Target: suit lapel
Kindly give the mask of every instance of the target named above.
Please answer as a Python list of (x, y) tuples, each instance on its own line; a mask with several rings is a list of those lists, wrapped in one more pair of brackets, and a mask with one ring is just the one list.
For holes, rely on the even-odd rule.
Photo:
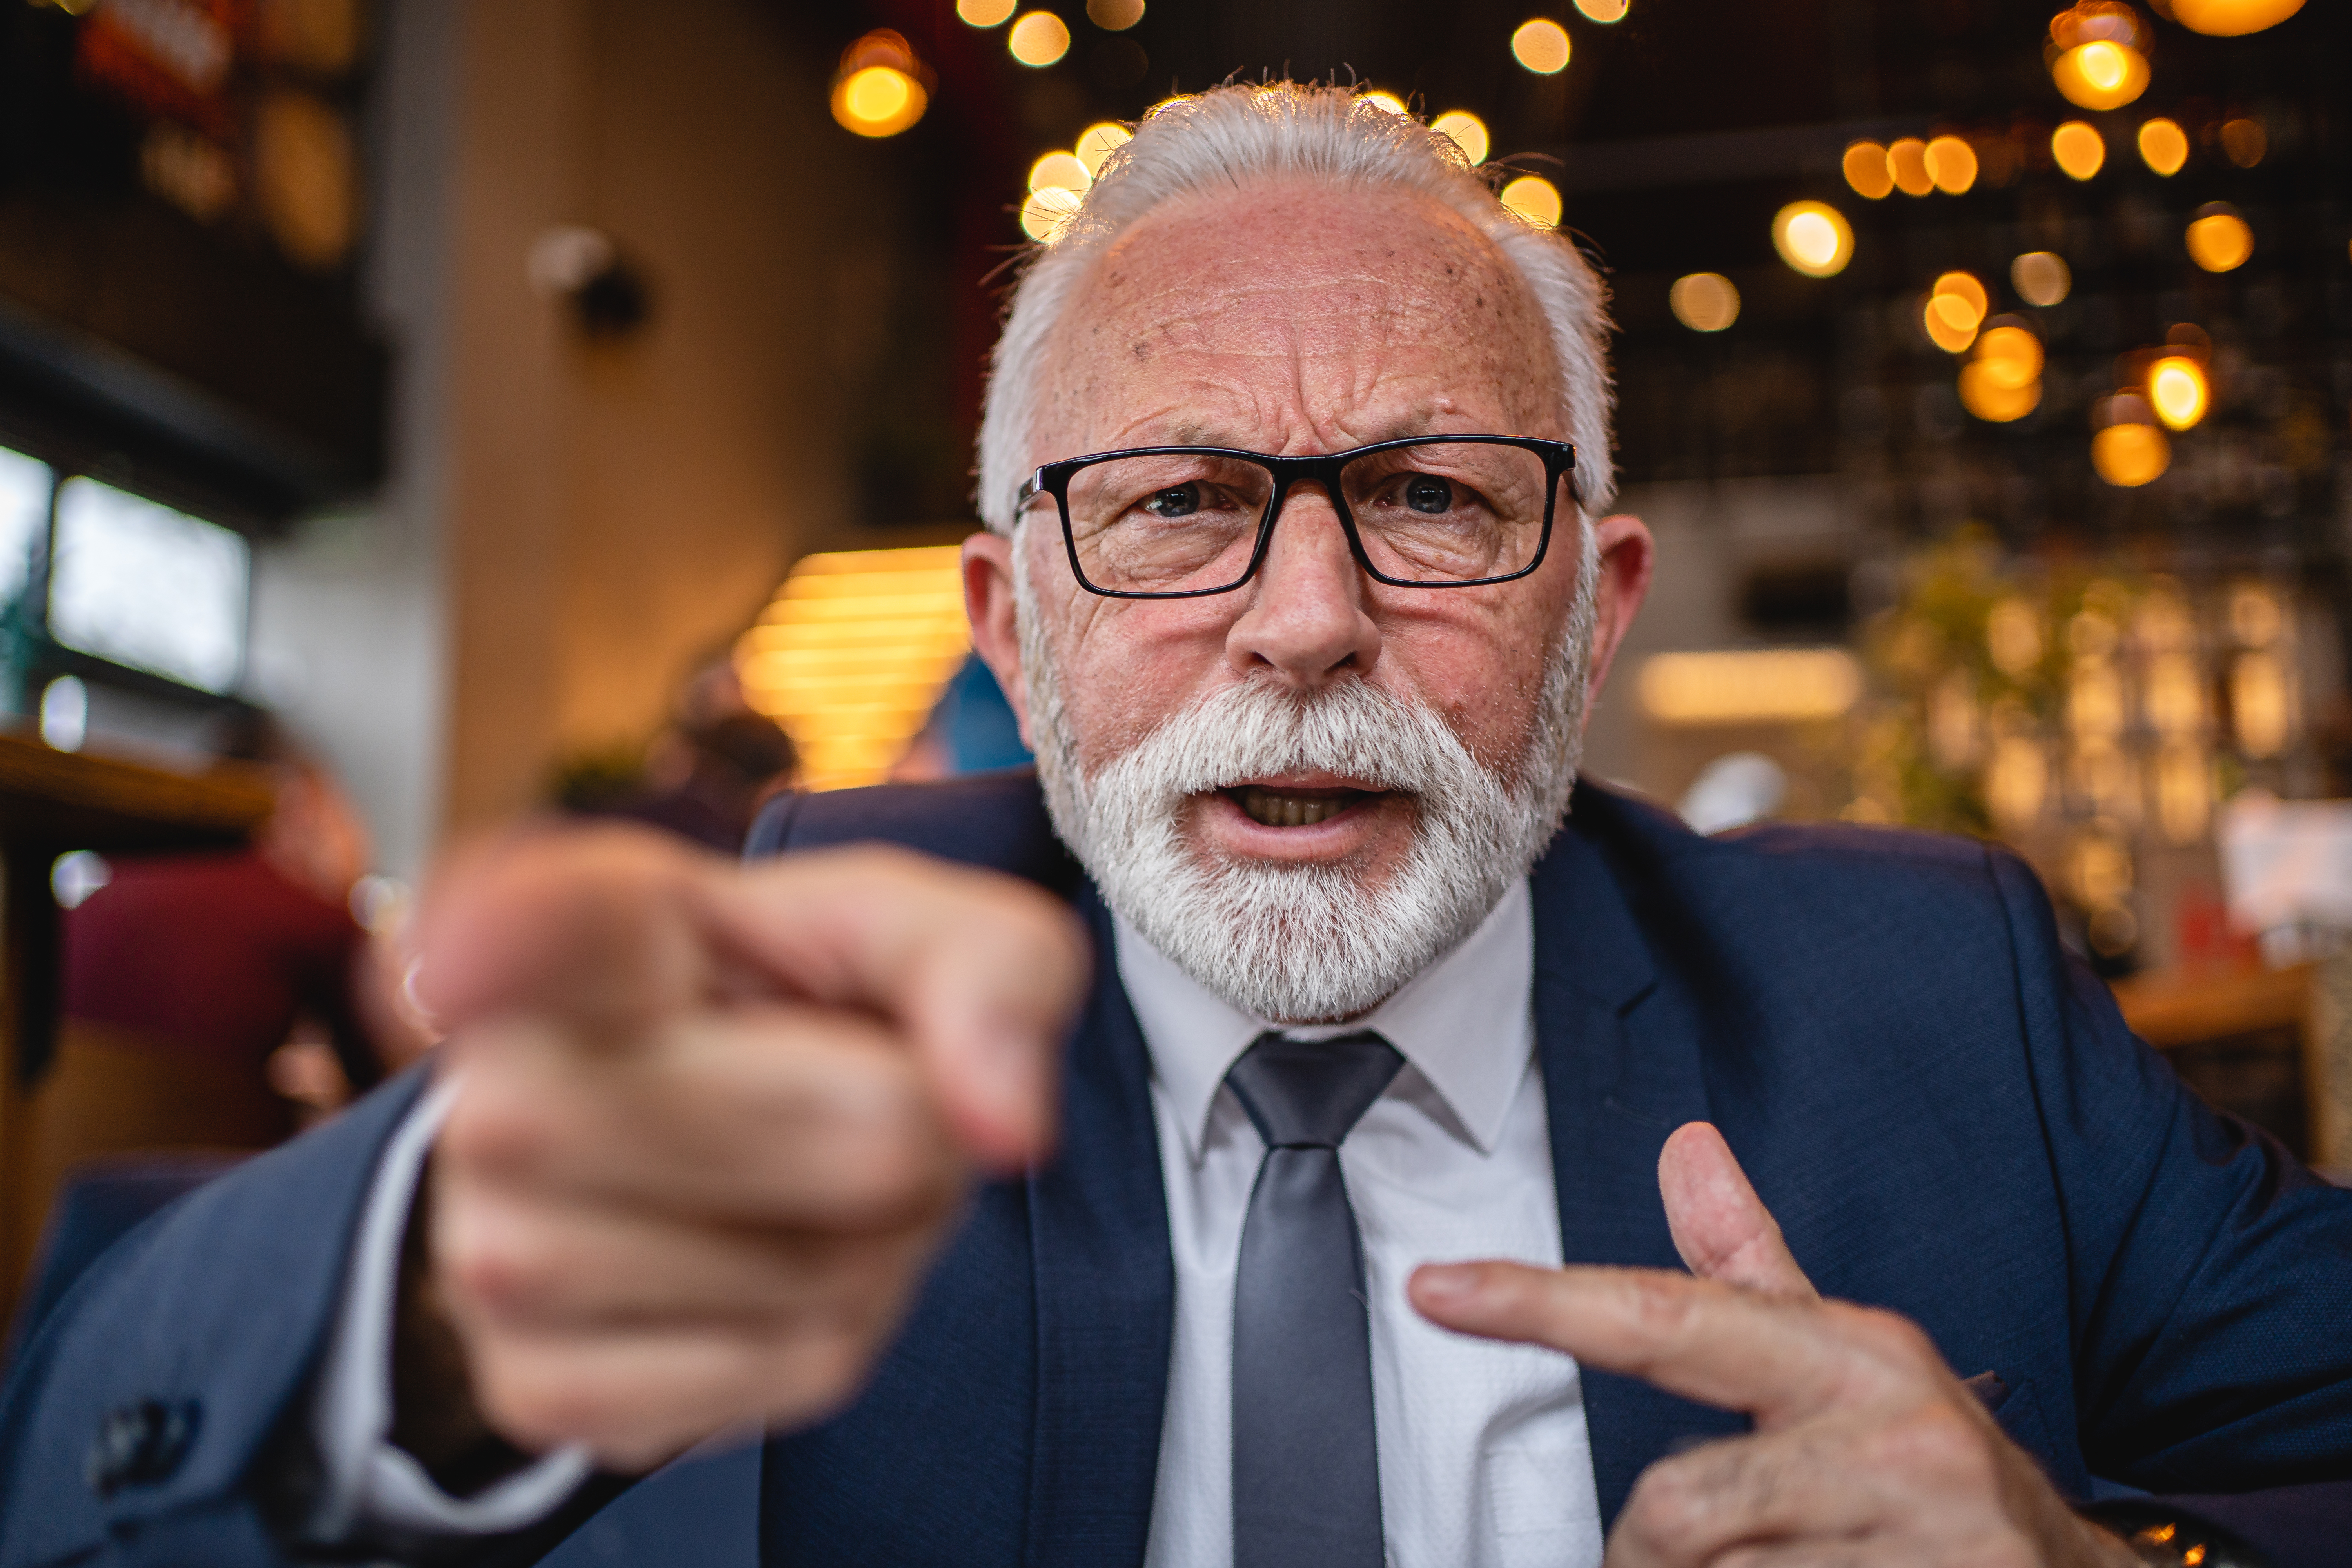
[[(1655, 969), (1617, 877), (1580, 828), (1591, 792), (1579, 790), (1579, 812), (1532, 876), (1536, 946), (1535, 1009), (1566, 1261), (1679, 1269), (1654, 1176), (1660, 1150), (1675, 1126), (1709, 1116), (1697, 1036), (1660, 992)], [(1641, 1470), (1685, 1438), (1745, 1431), (1747, 1419), (1668, 1395), (1636, 1380), (1586, 1368), (1581, 1378), (1603, 1525), (1612, 1523)]]
[(1076, 900), (1094, 934), (1097, 972), (1093, 995), (1067, 1060), (1061, 1153), (1027, 1185), (1035, 1284), (1038, 1380), (1026, 1562), (1042, 1566), (1141, 1562), (1149, 1531), (1172, 1331), (1174, 1281), (1163, 1184), (1150, 1097), (1148, 1059), (1140, 1031), (1118, 977), (1109, 918), (1089, 887)]

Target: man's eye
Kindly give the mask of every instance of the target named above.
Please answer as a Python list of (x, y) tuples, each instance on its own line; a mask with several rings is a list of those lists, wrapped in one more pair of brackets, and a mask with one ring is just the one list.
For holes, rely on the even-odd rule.
[(1185, 485), (1161, 489), (1152, 494), (1143, 504), (1143, 510), (1152, 515), (1164, 518), (1179, 518), (1192, 515), (1200, 510), (1201, 502), (1200, 486), (1189, 483)]
[(1441, 514), (1452, 509), (1454, 496), (1452, 487), (1446, 480), (1425, 475), (1410, 477), (1403, 489), (1403, 498), (1406, 505), (1412, 510), (1429, 514)]

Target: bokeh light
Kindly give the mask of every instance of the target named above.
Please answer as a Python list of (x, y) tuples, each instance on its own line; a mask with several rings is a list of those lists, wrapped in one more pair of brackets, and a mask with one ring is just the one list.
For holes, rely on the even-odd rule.
[(1936, 137), (1927, 142), (1923, 156), (1925, 168), (1935, 187), (1949, 195), (1963, 195), (1973, 186), (1979, 173), (1979, 160), (1973, 148), (1962, 138), (1948, 134)]
[(2204, 366), (2192, 355), (2179, 353), (2162, 356), (2149, 364), (2147, 374), (2147, 400), (2158, 420), (2169, 430), (2184, 431), (2196, 426), (2205, 415), (2210, 402), (2210, 386)]
[(2034, 306), (2046, 308), (2063, 302), (2071, 290), (2071, 271), (2063, 258), (2051, 251), (2036, 251), (2021, 254), (2011, 262), (2011, 278), (2019, 297)]
[(1028, 184), (1032, 192), (1052, 186), (1082, 195), (1092, 184), (1092, 174), (1079, 157), (1071, 153), (1055, 152), (1046, 154), (1037, 160), (1029, 173)]
[(1383, 90), (1375, 89), (1362, 92), (1357, 96), (1356, 102), (1377, 108), (1391, 114), (1402, 116), (1407, 113), (1407, 109), (1402, 100), (1396, 94)]
[(1465, 110), (1454, 110), (1441, 114), (1430, 121), (1430, 129), (1454, 141), (1473, 166), (1484, 163), (1491, 149), (1491, 139), (1486, 126), (1477, 116)]
[(2300, 12), (2305, 0), (2173, 0), (2172, 16), (2181, 26), (2209, 36), (2235, 37), (2266, 29)]
[(2105, 159), (2105, 143), (2097, 130), (2084, 121), (2072, 121), (2060, 125), (2052, 134), (2051, 148), (2053, 160), (2068, 176), (2079, 182), (2089, 180), (2099, 172)]
[(1017, 0), (958, 0), (956, 10), (960, 18), (970, 25), (980, 27), (991, 27), (1007, 21), (1017, 8)]
[(1087, 0), (1086, 12), (1090, 23), (1108, 31), (1124, 31), (1136, 26), (1143, 17), (1146, 8), (1145, 0)]
[(1511, 47), (1514, 57), (1524, 68), (1538, 74), (1556, 74), (1566, 68), (1570, 59), (1571, 45), (1568, 33), (1558, 22), (1537, 17), (1523, 24), (1512, 35)]
[(1867, 199), (1879, 200), (1889, 195), (1895, 187), (1886, 149), (1875, 141), (1861, 140), (1850, 144), (1845, 151), (1842, 163), (1843, 171), (1851, 188)]
[(1990, 299), (1981, 282), (1971, 274), (1955, 270), (1938, 276), (1923, 310), (1923, 322), (1928, 337), (1939, 348), (1955, 354), (1964, 352), (1971, 345), (1989, 308)]
[(2144, 398), (2133, 393), (2122, 393), (2101, 400), (2094, 408), (2093, 466), (2104, 481), (2117, 488), (2137, 488), (2158, 479), (2169, 467), (2170, 445)]
[(1057, 186), (1049, 185), (1032, 192), (1020, 212), (1020, 226), (1032, 240), (1050, 244), (1058, 237), (1064, 225), (1081, 208), (1081, 199), (1077, 194)]
[(871, 138), (887, 137), (908, 129), (919, 121), (929, 103), (921, 84), (907, 72), (892, 66), (876, 65), (855, 70), (836, 82), (830, 103), (835, 121), (856, 134)]
[(1536, 226), (1547, 229), (1556, 227), (1564, 211), (1559, 189), (1549, 181), (1538, 175), (1524, 175), (1512, 180), (1503, 187), (1498, 198), (1506, 208)]
[(2263, 121), (2250, 117), (2237, 117), (2225, 121), (2219, 133), (2219, 140), (2225, 156), (2238, 168), (2251, 168), (2259, 163), (2267, 152), (2267, 132)]
[(1843, 269), (1853, 257), (1853, 229), (1841, 213), (1823, 202), (1806, 200), (1785, 205), (1775, 216), (1771, 231), (1775, 247), (1784, 262), (1799, 273), (1812, 277), (1828, 277)]
[(1981, 370), (1990, 385), (2015, 391), (2039, 382), (2046, 359), (2040, 339), (2011, 317), (2006, 321), (1988, 327), (1978, 341), (1974, 364)]
[(2217, 273), (2233, 270), (2251, 258), (2254, 245), (2251, 228), (2234, 208), (2221, 203), (2211, 203), (2199, 208), (2184, 237), (2190, 258), (2203, 270)]
[(2137, 133), (2137, 148), (2147, 166), (2158, 174), (2168, 177), (2179, 172), (2185, 164), (2190, 148), (2185, 131), (2175, 121), (2166, 117), (2156, 117), (2143, 123)]
[(1091, 178), (1098, 175), (1103, 163), (1113, 152), (1131, 139), (1131, 132), (1123, 125), (1107, 121), (1092, 125), (1077, 138), (1074, 148), (1075, 154)]
[(1043, 68), (1062, 59), (1070, 47), (1070, 35), (1065, 23), (1054, 13), (1041, 10), (1025, 13), (1013, 23), (1007, 37), (1007, 46), (1014, 59), (1025, 66)]
[(1729, 279), (1710, 271), (1682, 276), (1670, 288), (1669, 305), (1675, 318), (1688, 329), (1702, 332), (1720, 332), (1735, 323), (1740, 309), (1738, 290)]
[(2051, 64), (2052, 76), (2062, 95), (2078, 107), (2096, 110), (2114, 110), (2137, 100), (2147, 88), (2150, 73), (2146, 56), (2130, 45), (2100, 37), (2063, 51)]
[(1935, 188), (1933, 177), (1928, 170), (1926, 158), (1927, 143), (1918, 137), (1901, 138), (1888, 146), (1887, 154), (1890, 173), (1895, 187), (1911, 196), (1926, 196)]
[(1961, 404), (1973, 416), (1990, 423), (2010, 423), (2024, 417), (2038, 406), (2043, 392), (2039, 376), (2019, 386), (2004, 384), (1990, 362), (1978, 358), (1962, 366), (1958, 389)]
[(1577, 10), (1590, 20), (1605, 25), (1612, 25), (1623, 19), (1629, 9), (1628, 0), (1574, 0)]

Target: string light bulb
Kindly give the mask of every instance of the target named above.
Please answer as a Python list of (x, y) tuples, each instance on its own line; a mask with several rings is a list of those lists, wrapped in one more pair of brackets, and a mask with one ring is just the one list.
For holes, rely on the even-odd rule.
[(1837, 209), (1822, 201), (1803, 200), (1783, 205), (1775, 216), (1770, 231), (1774, 245), (1784, 264), (1808, 277), (1830, 277), (1843, 270), (1852, 258), (1854, 245), (1852, 226)]

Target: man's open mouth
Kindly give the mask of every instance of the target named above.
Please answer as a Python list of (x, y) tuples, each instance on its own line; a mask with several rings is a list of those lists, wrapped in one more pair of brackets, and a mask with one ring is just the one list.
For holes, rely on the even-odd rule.
[(1359, 803), (1372, 798), (1374, 792), (1354, 789), (1287, 790), (1244, 784), (1223, 792), (1253, 820), (1264, 826), (1281, 827), (1311, 826), (1334, 818)]

